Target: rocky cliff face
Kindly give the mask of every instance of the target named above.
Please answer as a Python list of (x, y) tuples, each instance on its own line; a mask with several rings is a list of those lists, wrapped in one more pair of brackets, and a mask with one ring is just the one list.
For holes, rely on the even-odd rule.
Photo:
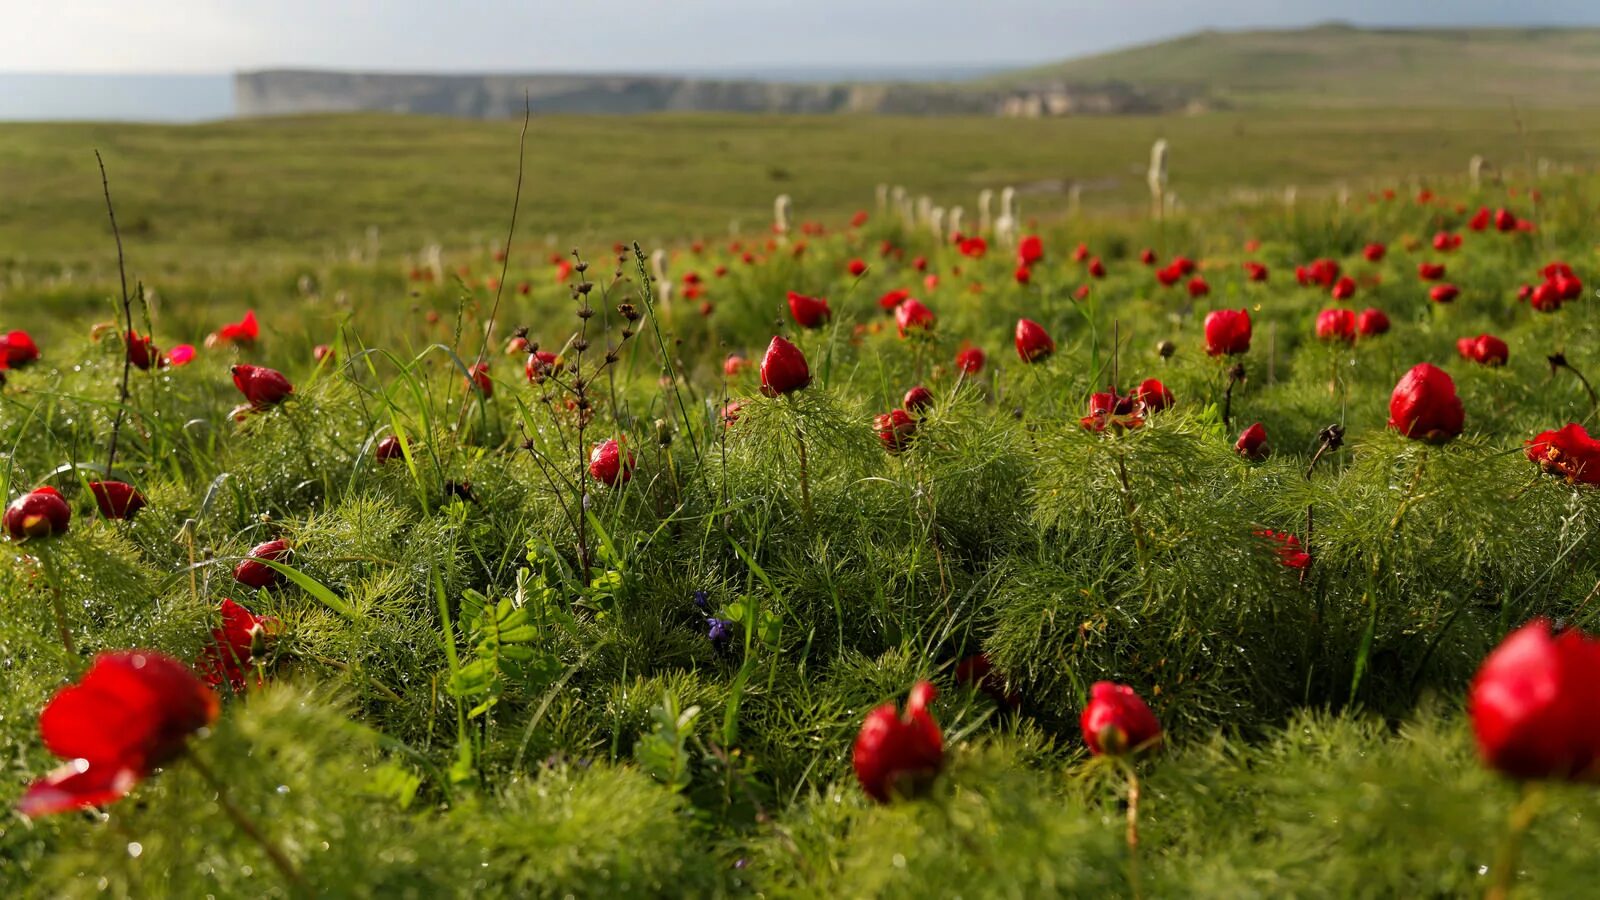
[(416, 75), (302, 71), (264, 71), (235, 75), (236, 106), (241, 117), (326, 112), (377, 111), (483, 118), (515, 117), (522, 114), (525, 94), (534, 113), (629, 114), (669, 111), (705, 111), (804, 114), (861, 113), (916, 115), (976, 115), (1039, 116), (1159, 112), (1192, 106), (1194, 97), (1141, 92), (1124, 85), (1048, 85), (999, 90), (907, 83), (849, 84), (806, 84), (703, 80), (647, 76), (528, 75)]

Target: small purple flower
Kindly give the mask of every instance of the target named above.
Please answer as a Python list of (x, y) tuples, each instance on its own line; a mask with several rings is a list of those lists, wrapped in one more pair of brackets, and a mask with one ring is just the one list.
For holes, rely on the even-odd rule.
[(732, 637), (732, 621), (715, 618), (708, 618), (708, 637), (714, 648), (718, 650), (725, 650)]
[(707, 591), (701, 590), (696, 590), (693, 594), (693, 600), (697, 608), (704, 612), (709, 611), (709, 596)]

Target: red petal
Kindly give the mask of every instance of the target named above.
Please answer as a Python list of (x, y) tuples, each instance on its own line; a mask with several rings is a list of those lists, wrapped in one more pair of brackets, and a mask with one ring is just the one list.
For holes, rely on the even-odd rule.
[(81, 759), (75, 759), (58, 768), (33, 784), (19, 801), (16, 808), (22, 815), (32, 818), (106, 805), (122, 798), (138, 784), (144, 773), (132, 768), (102, 765), (94, 766)]

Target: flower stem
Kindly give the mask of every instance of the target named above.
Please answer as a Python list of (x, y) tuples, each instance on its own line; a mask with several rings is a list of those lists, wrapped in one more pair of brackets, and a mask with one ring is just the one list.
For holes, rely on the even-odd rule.
[(1544, 791), (1534, 782), (1525, 782), (1522, 788), (1521, 796), (1509, 815), (1506, 830), (1494, 862), (1493, 880), (1485, 895), (1486, 900), (1507, 900), (1516, 875), (1516, 871), (1520, 856), (1523, 837), (1537, 814), (1544, 798)]
[(1129, 851), (1129, 879), (1131, 896), (1137, 900), (1141, 895), (1139, 876), (1138, 853), (1139, 838), (1138, 827), (1138, 813), (1140, 794), (1140, 783), (1135, 769), (1131, 764), (1127, 766), (1128, 779), (1126, 840)]
[(796, 435), (798, 447), (799, 471), (803, 510), (807, 529), (811, 527), (813, 519), (813, 510), (809, 490), (808, 463), (807, 450), (803, 430), (797, 426)]
[(282, 849), (272, 842), (249, 816), (233, 802), (223, 783), (192, 748), (188, 752), (188, 760), (199, 775), (215, 793), (218, 804), (234, 825), (261, 848), (285, 879), (299, 891), (307, 895), (312, 894), (310, 886)]
[(75, 669), (77, 664), (78, 655), (67, 618), (60, 580), (53, 558), (53, 548), (43, 547), (38, 554), (49, 590), (52, 609), (64, 648)]

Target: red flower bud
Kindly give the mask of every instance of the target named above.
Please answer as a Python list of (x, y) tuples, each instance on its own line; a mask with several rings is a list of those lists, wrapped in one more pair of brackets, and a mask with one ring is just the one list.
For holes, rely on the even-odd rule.
[(761, 390), (766, 396), (774, 397), (803, 389), (811, 383), (811, 375), (805, 358), (797, 347), (780, 336), (774, 336), (765, 353), (760, 369)]
[(1252, 461), (1260, 461), (1265, 459), (1270, 455), (1271, 451), (1265, 428), (1261, 423), (1257, 422), (1245, 429), (1236, 442), (1234, 450), (1241, 456)]
[(1600, 687), (1600, 644), (1573, 630), (1552, 638), (1548, 622), (1538, 619), (1508, 636), (1484, 661), (1470, 688), (1468, 708), (1481, 754), (1489, 766), (1511, 777), (1523, 779), (1593, 780), (1600, 772), (1600, 720), (1593, 714)]
[(1391, 396), (1389, 427), (1411, 438), (1431, 443), (1444, 443), (1460, 435), (1464, 425), (1464, 410), (1453, 381), (1448, 374), (1430, 363), (1420, 363), (1411, 369), (1398, 383)]
[(292, 551), (287, 542), (281, 539), (277, 539), (260, 544), (251, 549), (244, 560), (237, 564), (233, 574), (236, 580), (250, 587), (258, 589), (274, 585), (281, 581), (281, 576), (276, 570), (260, 561), (284, 562), (290, 558)]
[(931, 391), (923, 385), (917, 385), (907, 391), (902, 400), (904, 408), (913, 413), (919, 413), (931, 407), (934, 403), (934, 397)]
[(131, 485), (118, 481), (96, 481), (89, 483), (89, 488), (96, 501), (102, 516), (106, 518), (119, 520), (130, 519), (147, 504), (144, 496)]
[(809, 297), (789, 290), (787, 297), (789, 308), (794, 319), (801, 327), (811, 329), (820, 327), (828, 322), (832, 314), (830, 306), (825, 299)]
[(955, 359), (955, 364), (958, 369), (966, 374), (975, 376), (981, 372), (986, 363), (986, 354), (978, 347), (964, 347), (957, 352)]
[(1019, 242), (1017, 250), (1019, 265), (1025, 269), (1029, 268), (1043, 259), (1044, 253), (1042, 239), (1036, 235), (1029, 235), (1022, 238)]
[(1486, 366), (1503, 366), (1508, 360), (1508, 347), (1504, 341), (1492, 335), (1482, 334), (1474, 338), (1460, 338), (1457, 342), (1458, 351), (1462, 358)]
[(234, 365), (231, 370), (234, 383), (253, 409), (259, 410), (280, 403), (293, 392), (293, 387), (283, 374), (273, 369), (246, 364)]
[(930, 330), (934, 327), (935, 318), (933, 312), (925, 305), (915, 298), (908, 298), (899, 304), (894, 311), (897, 328), (900, 336), (905, 339), (911, 330)]
[(1454, 285), (1446, 283), (1441, 283), (1430, 288), (1429, 297), (1432, 302), (1443, 304), (1452, 303), (1459, 295), (1459, 289)]
[(625, 451), (616, 439), (608, 439), (592, 447), (589, 468), (590, 475), (604, 484), (614, 487), (630, 480), (635, 460), (631, 451)]
[(1208, 314), (1204, 322), (1204, 330), (1206, 338), (1208, 355), (1235, 355), (1248, 352), (1250, 345), (1252, 325), (1248, 311), (1242, 308), (1238, 310), (1216, 310)]
[(1351, 310), (1343, 308), (1330, 308), (1319, 313), (1315, 328), (1318, 339), (1327, 342), (1337, 341), (1354, 342), (1357, 326), (1355, 314)]
[(1118, 756), (1139, 752), (1160, 743), (1162, 729), (1154, 714), (1131, 687), (1107, 682), (1098, 682), (1091, 686), (1090, 700), (1081, 715), (1080, 724), (1084, 739), (1092, 754)]
[(15, 540), (55, 536), (68, 532), (71, 516), (70, 508), (57, 490), (50, 486), (42, 486), (13, 501), (7, 506), (1, 519), (8, 534)]
[(1366, 245), (1363, 250), (1363, 255), (1365, 259), (1371, 262), (1378, 262), (1382, 260), (1386, 254), (1386, 248), (1384, 244), (1374, 242)]
[(913, 797), (928, 788), (944, 765), (943, 736), (927, 707), (937, 697), (937, 688), (924, 680), (912, 687), (904, 716), (898, 714), (895, 704), (887, 703), (872, 710), (866, 717), (853, 748), (854, 769), (864, 792), (879, 802), (889, 802), (895, 795)]
[(1357, 317), (1357, 332), (1364, 337), (1369, 337), (1384, 334), (1390, 330), (1391, 324), (1386, 314), (1377, 308), (1368, 308)]
[(891, 453), (899, 453), (908, 448), (916, 431), (916, 422), (904, 409), (895, 409), (888, 413), (877, 415), (874, 425), (877, 435), (887, 451)]
[(1041, 361), (1052, 355), (1055, 350), (1055, 342), (1040, 324), (1027, 319), (1019, 319), (1015, 331), (1015, 344), (1017, 352), (1023, 362), (1030, 363)]

